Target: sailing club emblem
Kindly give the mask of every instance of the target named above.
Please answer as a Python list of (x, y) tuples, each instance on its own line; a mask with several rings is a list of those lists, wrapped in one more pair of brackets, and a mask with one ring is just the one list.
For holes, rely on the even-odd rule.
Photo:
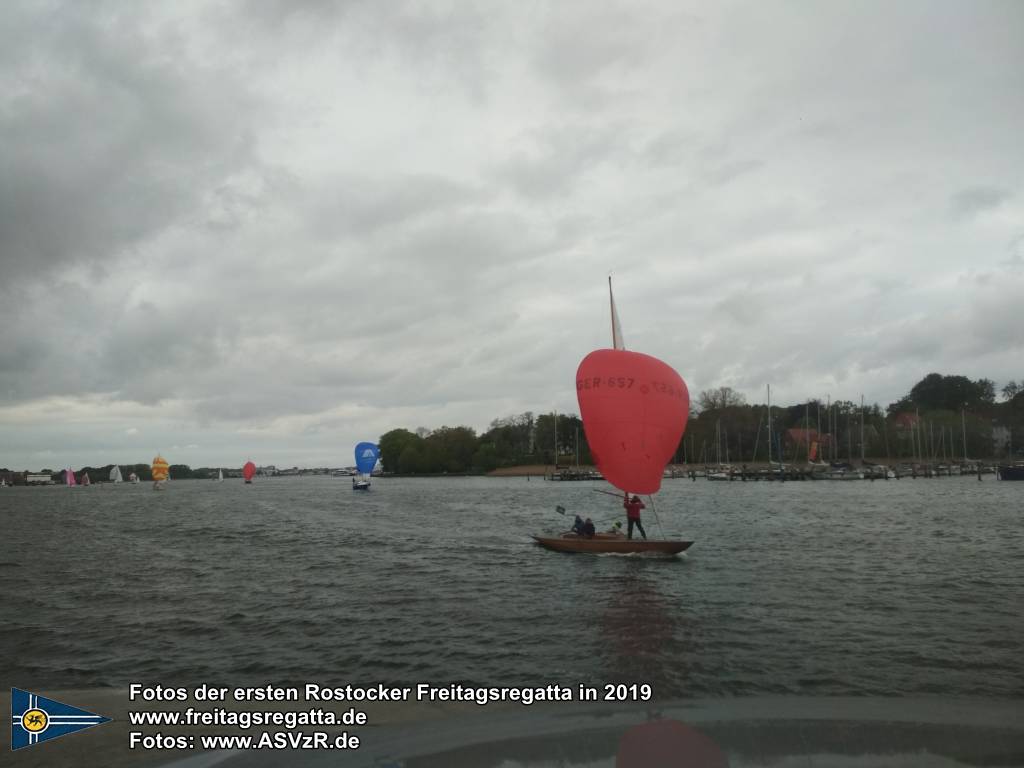
[(19, 689), (11, 688), (11, 710), (12, 714), (11, 749), (16, 750), (110, 721), (109, 718)]

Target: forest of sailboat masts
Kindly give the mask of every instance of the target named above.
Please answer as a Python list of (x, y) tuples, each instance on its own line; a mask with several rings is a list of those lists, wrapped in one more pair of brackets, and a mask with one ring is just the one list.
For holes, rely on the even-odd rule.
[(965, 377), (930, 374), (915, 386), (908, 395), (889, 405), (884, 412), (878, 404), (821, 398), (794, 405), (777, 406), (771, 403), (768, 388), (764, 405), (747, 405), (742, 396), (727, 387), (703, 391), (697, 399), (698, 414), (692, 419), (680, 450), (681, 463), (718, 464), (774, 461), (788, 463), (852, 462), (925, 464), (975, 462), (979, 460), (1007, 460), (1021, 454), (1013, 446), (1014, 433), (1024, 438), (1024, 395), (1013, 382), (1005, 388), (1002, 402), (996, 402), (994, 383), (987, 380), (971, 381)]
[[(706, 390), (694, 397), (689, 423), (671, 463), (696, 465), (783, 462), (855, 462), (927, 464), (950, 462), (1003, 461), (1020, 454), (1013, 446), (1013, 434), (1021, 436), (1019, 442), (1024, 448), (1024, 393), (1011, 381), (997, 401), (995, 383), (985, 379), (973, 381), (965, 377), (930, 374), (884, 410), (878, 405), (823, 397), (792, 405), (768, 404), (768, 388), (764, 404), (747, 404), (743, 396), (727, 386)], [(576, 415), (524, 413), (494, 420), (482, 435), (467, 427), (392, 429), (379, 439), (384, 471), (405, 474), (479, 472), (524, 465), (567, 467), (594, 465), (581, 420)]]

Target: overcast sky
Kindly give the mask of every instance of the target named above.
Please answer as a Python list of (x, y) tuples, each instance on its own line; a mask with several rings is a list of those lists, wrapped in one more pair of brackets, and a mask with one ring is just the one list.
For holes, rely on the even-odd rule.
[(574, 373), (583, 355), (610, 344), (606, 281), (612, 273), (627, 348), (659, 356), (679, 371), (692, 391), (728, 384), (760, 403), (770, 382), (775, 403), (800, 402), (815, 396), (889, 403), (931, 370), (1005, 381), (1024, 377), (1024, 2), (995, 2), (538, 2), (139, 3), (4, 2), (0, 18), (0, 466), (34, 468), (149, 460), (158, 450), (174, 464), (351, 465), (353, 445), (395, 427), (486, 426), (493, 418), (529, 410), (576, 412)]

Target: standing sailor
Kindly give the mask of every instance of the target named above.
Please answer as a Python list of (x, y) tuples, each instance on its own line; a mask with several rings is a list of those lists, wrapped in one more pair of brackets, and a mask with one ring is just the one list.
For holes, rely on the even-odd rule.
[(647, 537), (641, 522), (640, 511), (646, 507), (636, 494), (630, 500), (628, 492), (625, 497), (623, 505), (627, 513), (627, 538), (631, 540), (634, 524), (646, 541)]

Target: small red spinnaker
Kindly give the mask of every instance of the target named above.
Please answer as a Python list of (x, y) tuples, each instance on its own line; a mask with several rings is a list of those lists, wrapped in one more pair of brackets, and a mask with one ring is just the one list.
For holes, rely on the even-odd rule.
[(251, 481), (256, 473), (256, 467), (254, 463), (249, 460), (243, 467), (243, 476), (246, 481)]

